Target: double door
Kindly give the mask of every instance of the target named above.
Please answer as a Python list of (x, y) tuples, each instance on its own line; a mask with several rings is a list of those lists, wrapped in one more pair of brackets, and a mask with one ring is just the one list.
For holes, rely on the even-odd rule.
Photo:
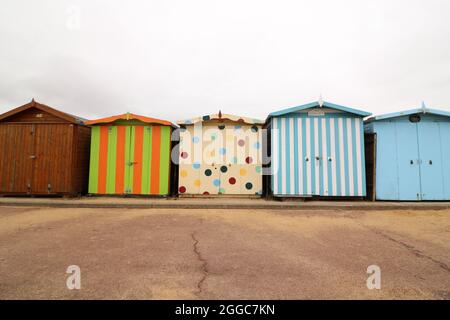
[(92, 128), (90, 175), (89, 182), (89, 193), (100, 194), (110, 194), (165, 195), (169, 193), (170, 149), (170, 127), (166, 126), (120, 125), (112, 126), (96, 126)]
[(0, 165), (0, 193), (37, 194), (51, 194), (71, 192), (70, 188), (72, 160), (73, 125), (63, 124), (8, 124), (0, 126), (0, 142), (1, 146)]
[(445, 199), (444, 190), (444, 181), (443, 177), (444, 173), (442, 153), (442, 147), (440, 129), (440, 123), (432, 121), (423, 121), (412, 123), (408, 121), (400, 121), (396, 123), (398, 167), (398, 198), (401, 200), (441, 200)]

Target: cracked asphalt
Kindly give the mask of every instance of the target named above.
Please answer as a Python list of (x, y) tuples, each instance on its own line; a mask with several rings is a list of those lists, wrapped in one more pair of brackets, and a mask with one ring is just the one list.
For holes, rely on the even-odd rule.
[[(450, 210), (428, 211), (333, 211), (283, 210), (137, 209), (75, 209), (19, 207), (0, 207), (0, 299), (450, 299)], [(68, 290), (66, 284), (66, 270), (72, 264), (81, 268), (81, 290)], [(366, 285), (367, 269), (371, 264), (381, 267), (381, 290), (369, 290)]]

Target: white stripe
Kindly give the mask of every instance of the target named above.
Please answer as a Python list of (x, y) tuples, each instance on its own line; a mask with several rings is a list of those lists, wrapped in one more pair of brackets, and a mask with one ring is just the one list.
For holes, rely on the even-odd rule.
[(339, 117), (338, 121), (339, 137), (339, 141), (340, 161), (340, 169), (341, 189), (341, 195), (343, 196), (347, 195), (345, 193), (345, 170), (344, 155), (344, 151), (343, 130), (343, 119)]
[(311, 153), (310, 134), (311, 134), (310, 129), (310, 119), (306, 117), (306, 157), (308, 158), (307, 165), (307, 194), (310, 195), (312, 194), (311, 189), (312, 189), (311, 180), (311, 162), (313, 161), (311, 158)]
[(294, 145), (294, 119), (292, 116), (289, 120), (289, 129), (290, 147), (289, 151), (290, 150), (289, 154), (290, 158), (290, 194), (295, 194), (295, 185), (294, 166), (295, 162)]
[(328, 164), (327, 143), (327, 134), (326, 119), (322, 117), (322, 159), (323, 173), (323, 177), (324, 195), (329, 195), (328, 176)]
[(353, 170), (353, 160), (352, 139), (352, 131), (351, 122), (352, 124), (351, 118), (347, 118), (347, 135), (348, 155), (348, 161), (349, 181), (349, 195), (352, 196), (354, 195), (354, 189)]
[(272, 133), (272, 140), (271, 142), (273, 147), (272, 148), (273, 151), (271, 155), (272, 157), (272, 168), (273, 186), (273, 190), (274, 194), (279, 194), (278, 185), (278, 176), (279, 168), (278, 157), (280, 150), (279, 152), (278, 137), (279, 137), (278, 128), (277, 122), (278, 122), (276, 118), (272, 118), (272, 124), (273, 126), (271, 131)]
[(357, 170), (358, 190), (358, 196), (362, 196), (362, 171), (361, 150), (361, 130), (360, 125), (361, 119), (359, 118), (355, 118), (355, 128), (356, 152)]
[(281, 118), (281, 129), (280, 127), (281, 133), (281, 160), (280, 169), (282, 174), (281, 177), (281, 185), (282, 191), (281, 189), (281, 194), (285, 195), (286, 193), (286, 169), (285, 171), (286, 165), (286, 136), (285, 132), (286, 124), (286, 118)]
[(319, 144), (318, 127), (318, 118), (314, 118), (314, 147), (315, 153), (314, 157), (315, 173), (315, 194), (318, 195), (320, 194), (320, 188), (319, 169), (319, 163), (320, 162), (315, 159), (316, 156), (320, 156)]
[(301, 118), (297, 118), (297, 128), (298, 133), (296, 139), (297, 139), (298, 147), (298, 161), (297, 165), (299, 166), (298, 171), (299, 194), (302, 195), (303, 193), (303, 162), (304, 164), (302, 145), (302, 120)]
[(337, 193), (336, 174), (336, 159), (335, 154), (336, 156), (335, 149), (335, 133), (334, 118), (330, 118), (330, 147), (331, 157), (332, 183), (332, 194), (334, 197)]

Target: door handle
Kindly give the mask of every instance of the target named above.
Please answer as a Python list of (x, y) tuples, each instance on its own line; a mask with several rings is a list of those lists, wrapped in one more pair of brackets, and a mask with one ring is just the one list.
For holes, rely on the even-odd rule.
[(36, 155), (32, 155), (31, 154), (30, 159), (36, 159), (37, 158)]
[(429, 160), (429, 164), (432, 165), (432, 160)]
[(410, 160), (410, 163), (412, 166), (414, 162), (412, 161), (414, 160)]

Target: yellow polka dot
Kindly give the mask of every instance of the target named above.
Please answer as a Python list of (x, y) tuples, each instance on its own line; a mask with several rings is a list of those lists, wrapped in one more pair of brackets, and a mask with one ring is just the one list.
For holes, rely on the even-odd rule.
[(247, 174), (247, 170), (243, 168), (240, 169), (240, 174), (241, 176), (245, 176)]
[(199, 187), (201, 185), (201, 181), (198, 179), (194, 181), (194, 185), (197, 187)]
[(210, 152), (210, 156), (214, 157), (215, 155), (215, 150), (214, 150)]
[(186, 170), (181, 170), (180, 172), (180, 176), (183, 177), (187, 177), (188, 174)]

